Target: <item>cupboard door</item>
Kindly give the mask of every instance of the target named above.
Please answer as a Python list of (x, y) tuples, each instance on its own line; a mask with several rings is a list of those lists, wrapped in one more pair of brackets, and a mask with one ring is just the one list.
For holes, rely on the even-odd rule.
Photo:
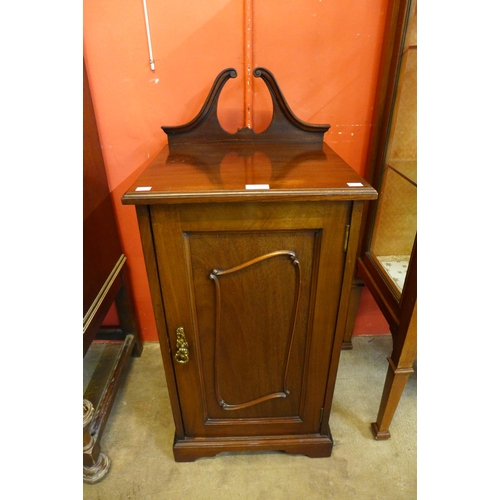
[(272, 204), (232, 204), (212, 206), (151, 206), (152, 224), (170, 345), (183, 421), (185, 436), (193, 437), (285, 435), (319, 433), (331, 355), (345, 255), (344, 249), (349, 203)]

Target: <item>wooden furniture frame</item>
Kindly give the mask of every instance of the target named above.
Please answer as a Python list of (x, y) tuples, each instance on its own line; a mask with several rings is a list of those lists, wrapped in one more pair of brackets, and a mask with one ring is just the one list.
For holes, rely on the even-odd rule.
[(359, 307), (361, 295), (364, 287), (364, 281), (355, 275), (352, 283), (348, 308), (348, 312), (346, 320), (346, 324), (344, 332), (344, 339), (342, 345), (342, 350), (350, 350), (353, 348), (352, 339), (356, 317)]
[[(389, 324), (393, 342), (393, 351), (388, 359), (389, 365), (377, 419), (372, 425), (372, 431), (376, 440), (384, 440), (390, 438), (389, 428), (409, 376), (412, 372), (417, 350), (417, 243), (416, 232), (413, 244), (406, 277), (402, 291), (398, 291), (375, 257), (372, 248), (377, 220), (377, 213), (389, 197), (384, 197), (384, 175), (389, 167), (389, 145), (394, 135), (395, 118), (399, 104), (402, 76), (406, 54), (416, 48), (416, 44), (410, 45), (408, 40), (410, 21), (414, 22), (412, 33), (416, 36), (416, 1), (408, 0), (391, 0), (389, 4), (378, 85), (376, 106), (374, 111), (375, 123), (370, 140), (370, 152), (367, 180), (379, 191), (378, 201), (369, 202), (369, 208), (363, 221), (362, 235), (356, 277), (361, 278), (373, 296)], [(416, 197), (416, 129), (412, 129), (415, 170), (406, 180), (413, 185)], [(351, 312), (355, 315), (357, 297), (353, 295)], [(416, 227), (416, 213), (412, 215)], [(396, 234), (399, 229), (394, 229), (391, 234)], [(413, 206), (416, 211), (416, 199)], [(413, 117), (416, 124), (416, 113)]]
[(266, 68), (255, 68), (253, 75), (263, 79), (273, 99), (273, 117), (268, 129), (258, 134), (247, 127), (232, 135), (221, 128), (217, 116), (217, 100), (226, 81), (237, 76), (231, 67), (219, 73), (199, 114), (185, 126), (163, 127), (170, 141), (122, 197), (122, 202), (136, 207), (175, 427), (173, 451), (176, 461), (189, 461), (223, 452), (261, 450), (277, 450), (323, 458), (331, 454), (333, 442), (328, 422), (347, 313), (364, 201), (375, 199), (378, 193), (322, 141), (328, 126), (305, 123), (292, 113), (273, 75)]
[(101, 325), (112, 304), (116, 304), (120, 325), (111, 338), (120, 344), (115, 358), (108, 360), (110, 366), (105, 371), (104, 380), (94, 380), (84, 395), (83, 406), (83, 481), (92, 484), (104, 478), (110, 467), (110, 461), (107, 455), (101, 451), (100, 442), (117, 392), (124, 375), (124, 370), (131, 355), (140, 356), (143, 347), (138, 335), (138, 324), (132, 299), (129, 292), (130, 286), (126, 258), (122, 251), (112, 204), (109, 192), (87, 73), (84, 61), (83, 82), (83, 172), (84, 176), (83, 189), (83, 210), (84, 214), (83, 229), (83, 358), (95, 339), (110, 339)]

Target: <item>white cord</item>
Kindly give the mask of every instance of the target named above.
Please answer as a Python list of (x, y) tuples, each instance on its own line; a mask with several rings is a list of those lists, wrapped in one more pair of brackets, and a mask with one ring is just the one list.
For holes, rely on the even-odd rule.
[(144, 11), (145, 17), (147, 34), (149, 51), (150, 61), (151, 70), (154, 71), (155, 69), (155, 65), (152, 51), (152, 47), (150, 33), (148, 16), (147, 5), (146, 0), (143, 0)]

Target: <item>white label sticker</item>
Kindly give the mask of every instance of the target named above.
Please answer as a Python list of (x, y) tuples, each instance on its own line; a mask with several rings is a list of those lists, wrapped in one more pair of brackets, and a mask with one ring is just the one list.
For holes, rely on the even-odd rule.
[(137, 191), (149, 191), (153, 188), (150, 186), (140, 186), (142, 187), (138, 187), (134, 190)]
[(350, 187), (362, 187), (363, 185), (362, 183), (358, 182), (354, 182), (350, 183), (348, 183), (346, 184)]
[(247, 184), (246, 186), (245, 184), (245, 189), (250, 190), (269, 189), (271, 189), (270, 188), (269, 184)]

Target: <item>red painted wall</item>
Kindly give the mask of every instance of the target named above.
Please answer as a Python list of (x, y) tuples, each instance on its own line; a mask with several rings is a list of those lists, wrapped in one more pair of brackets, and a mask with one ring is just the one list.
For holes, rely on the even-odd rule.
[[(250, 123), (257, 132), (263, 130), (271, 118), (271, 101), (262, 81), (252, 78), (250, 95), (245, 95), (246, 67), (264, 66), (273, 72), (291, 108), (298, 117), (307, 122), (331, 124), (331, 128), (325, 135), (325, 141), (359, 173), (364, 174), (387, 0), (275, 0), (268, 2), (249, 0), (196, 0), (147, 0), (155, 72), (150, 67), (143, 3), (137, 0), (84, 0), (84, 52), (108, 177), (116, 211), (122, 244), (130, 267), (134, 299), (137, 307), (142, 339), (148, 341), (157, 339), (156, 331), (134, 207), (121, 205), (121, 196), (132, 181), (168, 141), (160, 126), (165, 125), (180, 125), (192, 119), (200, 109), (215, 77), (223, 68), (234, 67), (240, 77), (228, 81), (222, 92), (218, 113), (222, 126), (232, 132)], [(364, 291), (354, 333), (359, 334), (384, 329), (384, 320)]]

